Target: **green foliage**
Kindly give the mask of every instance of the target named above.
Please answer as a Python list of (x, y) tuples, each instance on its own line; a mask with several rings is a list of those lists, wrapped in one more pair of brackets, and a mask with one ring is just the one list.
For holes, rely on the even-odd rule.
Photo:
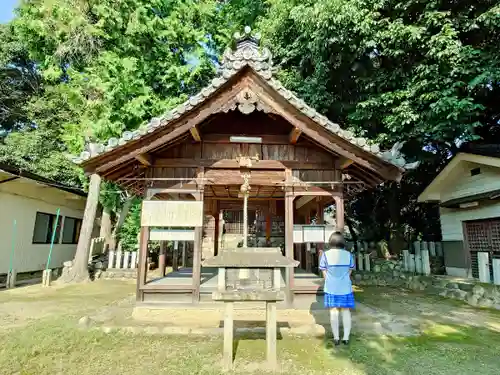
[(140, 227), (141, 205), (142, 200), (138, 199), (134, 199), (133, 203), (122, 227), (118, 235), (120, 241), (124, 250), (132, 251), (137, 250), (138, 238)]
[[(400, 184), (390, 184), (360, 195), (348, 207), (352, 220), (359, 232), (374, 239), (405, 233), (409, 236), (435, 236), (439, 230), (435, 210), (423, 209), (414, 199), (451, 154), (456, 152), (455, 141), (485, 137), (498, 127), (500, 92), (500, 6), (494, 0), (464, 1), (460, 2), (405, 0), (200, 0), (32, 0), (21, 2), (16, 20), (0, 28), (0, 124), (9, 134), (0, 148), (0, 159), (63, 182), (81, 185), (82, 175), (65, 157), (82, 151), (86, 139), (102, 140), (136, 128), (195, 93), (214, 76), (218, 57), (230, 41), (230, 36), (247, 24), (259, 30), (273, 53), (278, 76), (284, 84), (333, 120), (361, 135), (376, 139), (386, 147), (397, 141), (407, 141), (404, 149), (409, 159), (424, 161), (420, 168), (408, 174)], [(116, 213), (122, 205), (122, 192), (114, 186), (105, 184), (100, 202)], [(129, 219), (122, 231), (126, 247), (136, 242), (134, 224)], [(132, 217), (138, 218), (138, 205), (134, 205)]]

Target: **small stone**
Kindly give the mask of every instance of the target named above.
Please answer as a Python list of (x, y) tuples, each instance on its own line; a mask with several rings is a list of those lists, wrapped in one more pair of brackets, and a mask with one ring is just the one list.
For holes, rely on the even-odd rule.
[(446, 285), (447, 289), (458, 289), (459, 287), (457, 283), (449, 283)]
[(466, 301), (467, 301), (468, 304), (472, 306), (478, 306), (478, 302), (479, 298), (476, 295), (472, 294), (473, 295), (469, 295)]
[(485, 292), (484, 288), (483, 287), (479, 285), (475, 285), (472, 291), (473, 294), (479, 297), (480, 297), (484, 296)]
[(83, 316), (83, 317), (79, 319), (78, 324), (81, 327), (86, 328), (90, 326), (91, 322), (91, 321), (90, 317), (86, 316)]
[(355, 277), (355, 282), (358, 283), (362, 280), (362, 275), (358, 274), (356, 274)]
[(388, 263), (388, 268), (391, 269), (391, 270), (395, 268), (395, 264), (391, 262), (392, 263)]
[(447, 296), (447, 290), (444, 290), (438, 294), (440, 296), (446, 298)]
[(381, 267), (379, 265), (375, 265), (373, 268), (373, 270), (376, 274), (377, 273), (381, 272)]
[(499, 310), (500, 310), (500, 304), (495, 304), (493, 307), (494, 309)]

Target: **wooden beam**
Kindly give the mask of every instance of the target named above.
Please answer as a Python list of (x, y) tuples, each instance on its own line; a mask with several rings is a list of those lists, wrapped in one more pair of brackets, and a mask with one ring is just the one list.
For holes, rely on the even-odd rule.
[(315, 199), (317, 197), (314, 195), (307, 195), (299, 198), (296, 203), (296, 208), (299, 209), (309, 202)]
[[(236, 159), (201, 159), (171, 158), (159, 158), (154, 160), (152, 167), (157, 168), (194, 168), (202, 166), (214, 169), (238, 169), (241, 167)], [(335, 166), (331, 163), (315, 163), (298, 161), (276, 160), (260, 160), (252, 163), (251, 169), (273, 169), (282, 170), (288, 168), (298, 170), (335, 170)]]
[(194, 126), (190, 128), (190, 132), (193, 138), (196, 142), (201, 142), (201, 137), (199, 132), (197, 126)]
[(348, 167), (354, 163), (354, 161), (352, 159), (344, 158), (343, 159), (339, 161), (339, 169), (343, 170), (344, 169)]
[(135, 158), (137, 160), (143, 165), (147, 167), (150, 167), (152, 164), (152, 159), (150, 155), (146, 154), (138, 154), (140, 155), (136, 155)]
[(290, 143), (294, 145), (296, 144), (299, 138), (302, 133), (302, 130), (301, 130), (296, 127), (294, 127), (290, 134)]

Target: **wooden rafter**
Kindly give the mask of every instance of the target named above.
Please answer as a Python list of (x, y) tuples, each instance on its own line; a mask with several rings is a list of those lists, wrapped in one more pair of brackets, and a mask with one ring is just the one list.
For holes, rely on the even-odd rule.
[(201, 142), (201, 136), (200, 134), (197, 126), (194, 126), (190, 128), (190, 132), (193, 138), (196, 142)]
[(138, 154), (140, 155), (136, 155), (135, 158), (137, 160), (143, 165), (147, 167), (149, 167), (153, 164), (152, 157), (148, 154)]
[(299, 138), (302, 133), (302, 130), (296, 127), (294, 127), (290, 134), (289, 139), (290, 137), (290, 143), (294, 145), (296, 144)]

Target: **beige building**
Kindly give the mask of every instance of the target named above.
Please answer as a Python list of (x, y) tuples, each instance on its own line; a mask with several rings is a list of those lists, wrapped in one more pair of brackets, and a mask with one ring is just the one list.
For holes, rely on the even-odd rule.
[[(11, 264), (18, 273), (29, 272), (45, 269), (49, 253), (50, 245), (53, 233), (53, 228), (57, 228), (53, 250), (50, 263), (51, 268), (61, 267), (63, 262), (74, 258), (87, 195), (81, 190), (62, 185), (31, 173), (23, 172), (9, 166), (0, 164), (0, 236), (2, 240), (0, 246), (0, 274), (7, 273)], [(56, 215), (59, 208), (61, 213), (56, 225)]]
[(500, 145), (485, 145), (469, 144), (462, 148), (463, 152), (458, 153), (423, 192), (418, 198), (418, 202), (437, 202), (440, 206), (440, 217), (446, 270), (449, 275), (465, 277), (478, 277), (478, 267), (477, 262), (478, 252), (489, 252), (489, 259), (500, 256)]

